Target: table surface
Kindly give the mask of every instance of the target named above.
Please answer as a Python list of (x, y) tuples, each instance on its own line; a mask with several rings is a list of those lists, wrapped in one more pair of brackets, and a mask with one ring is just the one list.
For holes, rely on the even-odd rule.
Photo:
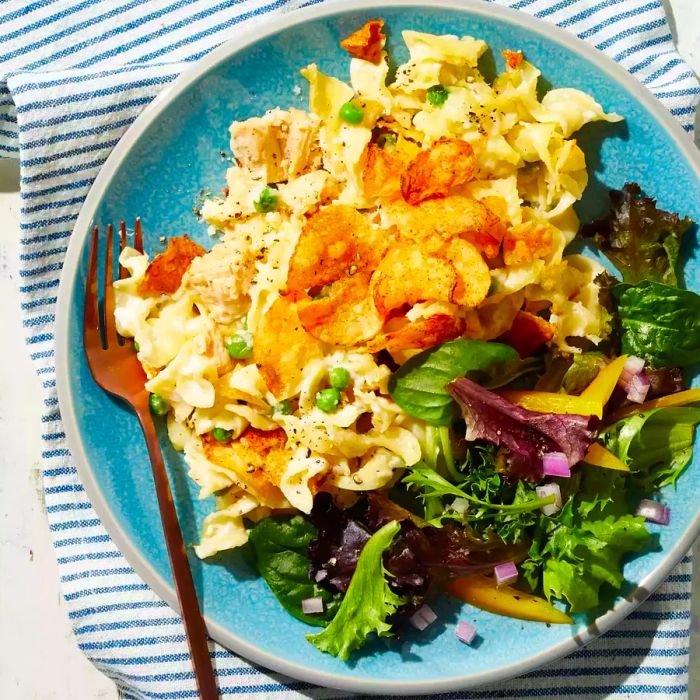
[[(76, 646), (58, 587), (58, 573), (47, 526), (40, 479), (41, 387), (30, 363), (23, 339), (17, 283), (19, 197), (18, 192), (19, 169), (16, 161), (0, 161), (0, 298), (5, 300), (0, 306), (0, 327), (6, 333), (0, 374), (0, 445), (0, 567), (0, 697), (12, 700), (117, 700), (118, 694), (115, 685), (91, 665)], [(700, 74), (700, 23), (697, 19), (697, 0), (664, 0), (679, 51)], [(691, 697), (700, 697), (700, 547), (696, 544), (691, 651)], [(41, 646), (41, 661), (27, 651)]]

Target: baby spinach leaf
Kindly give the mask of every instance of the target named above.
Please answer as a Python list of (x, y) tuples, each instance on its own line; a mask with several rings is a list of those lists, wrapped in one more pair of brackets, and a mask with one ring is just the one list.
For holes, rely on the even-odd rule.
[(691, 459), (696, 425), (700, 422), (700, 408), (692, 407), (667, 407), (629, 416), (615, 423), (599, 436), (605, 445), (636, 473), (635, 480), (645, 492), (670, 484), (674, 484)]
[(611, 213), (605, 218), (584, 226), (581, 233), (585, 236), (592, 237), (600, 248), (622, 273), (624, 282), (634, 284), (643, 280), (650, 280), (676, 286), (677, 282), (676, 270), (682, 237), (694, 222), (688, 218), (681, 219), (678, 214), (657, 209), (655, 200), (642, 196), (641, 189), (636, 183), (626, 183), (622, 190), (610, 190), (609, 194), (612, 208)]
[[(309, 521), (299, 515), (291, 518), (267, 518), (259, 522), (250, 532), (249, 539), (255, 551), (257, 568), (282, 606), (293, 616), (309, 625), (326, 626), (339, 609), (341, 596), (330, 592), (320, 587), (310, 580), (310, 560), (307, 554), (308, 546), (316, 535), (316, 529)], [(320, 596), (325, 604), (323, 613), (308, 615), (302, 611), (302, 600)]]
[(622, 331), (622, 353), (643, 357), (655, 367), (683, 367), (698, 363), (700, 359), (700, 296), (693, 292), (646, 280), (635, 286), (619, 285), (612, 290), (618, 301), (618, 310)]
[(346, 593), (334, 618), (325, 630), (317, 634), (307, 635), (307, 639), (321, 651), (338, 657), (343, 660), (348, 660), (351, 653), (364, 645), (369, 635), (374, 632), (379, 636), (391, 636), (391, 625), (386, 621), (388, 617), (397, 611), (404, 601), (389, 588), (383, 563), (383, 554), (389, 547), (401, 527), (397, 521), (390, 521), (375, 533), (366, 543), (361, 552), (353, 575)]
[(424, 420), (432, 425), (443, 426), (451, 424), (458, 415), (456, 403), (447, 390), (447, 385), (456, 378), (468, 375), (478, 380), (488, 379), (495, 380), (504, 372), (520, 363), (519, 355), (512, 347), (500, 343), (458, 339), (420, 353), (407, 361), (392, 376), (388, 388), (394, 401), (410, 415)]

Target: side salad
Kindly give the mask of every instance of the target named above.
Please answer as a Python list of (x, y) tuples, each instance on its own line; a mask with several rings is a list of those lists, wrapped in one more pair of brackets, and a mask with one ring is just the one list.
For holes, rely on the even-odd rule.
[[(686, 389), (683, 371), (700, 359), (700, 295), (680, 287), (679, 246), (693, 222), (662, 210), (633, 183), (610, 192), (611, 214), (581, 228), (620, 271), (622, 281), (606, 273), (597, 278), (612, 330), (610, 338), (595, 346), (585, 339), (569, 338), (582, 352), (569, 354), (547, 346), (531, 319), (495, 341), (458, 339), (424, 350), (393, 370), (389, 385), (390, 396), (405, 412), (428, 425), (421, 447), (423, 457), (389, 488), (357, 495), (340, 504), (329, 493), (317, 492), (310, 515), (269, 516), (253, 527), (249, 539), (256, 567), (284, 608), (295, 617), (322, 630), (307, 634), (308, 641), (323, 652), (347, 659), (372, 637), (400, 636), (409, 624), (421, 631), (437, 620), (429, 600), (445, 592), (470, 604), (498, 614), (545, 623), (572, 623), (571, 614), (599, 611), (622, 588), (625, 557), (657, 547), (650, 524), (667, 525), (671, 516), (657, 490), (675, 483), (692, 458), (694, 434), (700, 417), (700, 389)], [(455, 633), (469, 645), (478, 633), (467, 621), (460, 621)], [(547, 320), (547, 307), (527, 312), (535, 319)]]

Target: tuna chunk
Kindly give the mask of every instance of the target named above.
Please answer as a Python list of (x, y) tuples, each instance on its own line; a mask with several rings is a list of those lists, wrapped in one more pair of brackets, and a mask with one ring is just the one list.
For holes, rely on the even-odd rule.
[(254, 117), (243, 121), (233, 122), (230, 128), (232, 150), (239, 166), (246, 168), (257, 179), (261, 179), (268, 183), (283, 182), (307, 172), (320, 166), (321, 154), (318, 142), (319, 118), (306, 112), (292, 108), (288, 111), (277, 109), (269, 111), (262, 117)]
[(183, 281), (186, 287), (194, 292), (195, 301), (202, 303), (216, 322), (225, 325), (244, 315), (248, 300), (248, 291), (255, 271), (253, 253), (235, 241), (227, 241), (216, 245), (211, 251), (193, 261)]

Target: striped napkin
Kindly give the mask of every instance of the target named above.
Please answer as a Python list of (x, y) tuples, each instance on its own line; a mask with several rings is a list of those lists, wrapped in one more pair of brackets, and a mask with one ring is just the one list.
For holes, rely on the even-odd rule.
[[(98, 170), (133, 119), (187, 65), (223, 41), (277, 13), (288, 12), (311, 2), (279, 0), (15, 0), (0, 2), (0, 155), (21, 158), (21, 288), (26, 342), (45, 390), (43, 424), (43, 473), (48, 515), (65, 597), (78, 644), (96, 666), (116, 682), (123, 698), (195, 698), (196, 692), (181, 621), (133, 571), (107, 535), (86, 496), (67, 449), (57, 403), (53, 357), (54, 310), (62, 262), (78, 211)], [(512, 698), (521, 697), (594, 698), (665, 697), (687, 693), (691, 563), (686, 557), (660, 589), (623, 624), (576, 654), (518, 680), (470, 692), (450, 694), (450, 698)], [(700, 91), (696, 78), (675, 52), (661, 0), (496, 0), (565, 27), (613, 57), (655, 93), (690, 132)], [(257, 668), (217, 645), (213, 651), (223, 697), (342, 698), (344, 693), (317, 688)]]

